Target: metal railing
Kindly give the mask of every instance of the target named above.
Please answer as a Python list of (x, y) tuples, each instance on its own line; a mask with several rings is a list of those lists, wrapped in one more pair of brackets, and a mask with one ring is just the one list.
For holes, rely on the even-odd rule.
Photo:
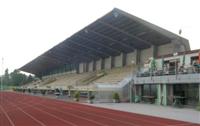
[(200, 65), (197, 65), (193, 66), (185, 68), (182, 66), (178, 68), (174, 67), (170, 67), (166, 69), (160, 70), (151, 70), (143, 72), (138, 72), (136, 76), (138, 77), (142, 77), (157, 76), (161, 76), (172, 75), (187, 74), (191, 74), (200, 73)]

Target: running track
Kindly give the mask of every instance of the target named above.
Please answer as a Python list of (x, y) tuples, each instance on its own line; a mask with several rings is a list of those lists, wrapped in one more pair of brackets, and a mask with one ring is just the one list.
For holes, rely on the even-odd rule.
[(60, 101), (51, 99), (33, 96), (18, 93), (6, 92), (0, 92), (0, 126), (200, 126), (200, 125), (179, 121), (160, 118), (131, 113), (113, 110), (95, 107), (69, 102)]

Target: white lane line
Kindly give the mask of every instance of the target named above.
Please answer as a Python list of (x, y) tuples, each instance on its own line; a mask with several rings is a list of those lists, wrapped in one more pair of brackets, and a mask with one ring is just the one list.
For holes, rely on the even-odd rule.
[[(58, 117), (58, 116), (55, 115), (43, 110), (37, 108), (37, 107), (23, 103), (18, 102), (18, 103), (22, 104), (26, 104), (24, 105), (31, 107), (29, 108), (34, 108), (42, 112), (47, 114), (48, 115), (53, 117), (56, 118), (56, 119), (68, 124), (72, 125), (73, 126), (79, 126), (71, 122)], [(42, 101), (43, 101), (43, 100), (42, 99)]]
[[(38, 103), (33, 102), (33, 100), (30, 100), (31, 102), (27, 102), (33, 105), (38, 105)], [(16, 107), (14, 107), (12, 109), (9, 109), (7, 112), (11, 112), (16, 110)], [(23, 107), (24, 110), (25, 108), (30, 108), (30, 106)], [(7, 101), (10, 100), (8, 97), (4, 97), (7, 98)], [(26, 100), (24, 100), (22, 102), (26, 102), (27, 98), (26, 98)], [(14, 99), (18, 101), (18, 99), (20, 99), (19, 97), (18, 99)], [(15, 101), (12, 101), (12, 102), (15, 102)], [(42, 100), (43, 102), (44, 100)], [(6, 103), (5, 106), (6, 106)], [(24, 99), (24, 98), (23, 98)], [(34, 104), (33, 104), (34, 103)], [(0, 113), (1, 113), (1, 112)]]
[[(91, 113), (84, 112), (79, 110), (74, 109), (70, 107), (71, 108), (67, 108), (70, 106), (66, 107), (64, 107), (60, 106), (60, 107), (72, 110), (87, 114), (98, 117), (104, 118), (110, 120), (119, 122), (125, 124), (133, 126), (141, 126), (137, 124), (133, 124), (132, 122), (127, 122), (112, 118), (108, 117), (95, 114)], [(50, 102), (53, 106), (53, 104), (56, 105), (56, 103), (58, 103), (63, 104), (58, 101), (55, 103), (56, 102), (52, 103)], [(49, 99), (43, 98), (40, 99), (45, 99), (45, 101), (47, 101), (48, 103)], [(67, 104), (62, 103), (65, 105)]]
[(55, 115), (48, 112), (35, 107), (24, 103), (19, 103), (22, 104), (32, 107), (30, 108), (33, 108), (44, 113), (46, 113), (46, 114), (55, 118), (58, 120), (59, 120), (67, 124), (69, 124), (73, 126), (79, 126), (69, 121), (62, 119)]
[(42, 106), (46, 108), (54, 110), (62, 113), (66, 115), (74, 116), (74, 117), (86, 120), (97, 124), (103, 126), (109, 126), (107, 125), (102, 123), (89, 119), (85, 118), (81, 116), (76, 115), (69, 112), (67, 113), (52, 107), (48, 107), (44, 105), (40, 104)]
[(106, 117), (106, 115), (104, 116), (95, 114), (82, 111), (69, 107), (64, 107), (60, 106), (65, 109), (69, 109), (75, 111), (79, 111), (77, 112), (84, 113), (85, 114), (94, 116), (103, 118), (114, 121), (118, 122), (129, 125), (134, 126), (139, 126), (141, 125), (135, 124), (134, 125), (132, 121), (132, 123), (123, 121), (109, 117)]
[[(116, 121), (122, 123), (134, 126), (140, 126), (137, 124), (138, 125), (131, 123), (133, 122), (127, 122), (123, 121), (108, 117), (104, 116), (91, 113), (91, 112), (95, 112), (93, 111), (97, 112), (93, 109), (91, 109), (89, 110), (91, 110), (90, 113), (78, 110), (75, 110), (76, 111), (87, 114), (99, 117), (106, 118), (107, 119)], [(154, 121), (154, 123), (151, 121), (149, 121), (137, 118), (138, 117), (134, 118), (136, 117), (132, 117), (124, 116), (131, 119), (136, 119), (137, 120), (146, 122), (154, 124), (159, 124), (166, 125), (162, 123), (155, 123)], [(103, 114), (108, 114), (116, 116), (121, 117), (121, 115), (114, 114), (109, 112), (102, 112), (102, 114), (105, 113)], [(67, 107), (65, 107), (63, 108), (74, 110), (74, 107), (76, 108), (78, 106), (71, 107), (69, 109), (69, 106)], [(56, 100), (56, 103), (62, 104), (67, 105), (61, 102)], [(51, 99), (47, 99), (45, 98), (41, 97), (39, 98), (44, 99), (46, 100), (44, 101), (48, 101)], [(89, 109), (88, 107), (87, 106), (83, 106), (85, 107), (81, 107), (84, 108)], [(23, 94), (22, 94), (20, 95), (27, 96)], [(70, 106), (72, 106), (71, 103)], [(55, 101), (54, 104), (55, 106)]]
[[(150, 121), (146, 119), (142, 119), (138, 117), (132, 117), (125, 115), (122, 116), (122, 115), (109, 112), (108, 112), (105, 110), (100, 112), (103, 114), (108, 114), (112, 116), (113, 115), (119, 117), (120, 118), (121, 117), (125, 118), (124, 117), (131, 119), (140, 121), (148, 123), (162, 125), (167, 125), (165, 123), (155, 122)], [(97, 107), (98, 109), (98, 111), (95, 111), (95, 108), (90, 107), (92, 108), (87, 108), (90, 106), (84, 105), (82, 108), (84, 109), (85, 108), (90, 110), (90, 112), (97, 112), (101, 110), (99, 109), (105, 109), (103, 108), (98, 107), (100, 108)], [(75, 104), (75, 106), (71, 107), (72, 108), (78, 108), (76, 105), (76, 104), (80, 104), (78, 103), (73, 103), (69, 105), (72, 106), (72, 104)], [(63, 104), (65, 103), (61, 103), (59, 104)], [(81, 103), (80, 105), (82, 105)]]
[(15, 107), (29, 117), (38, 123), (42, 126), (48, 126), (46, 125), (42, 122), (37, 119), (28, 113), (24, 111), (24, 110), (10, 102), (11, 101), (8, 101), (11, 105)]
[[(69, 106), (67, 107), (59, 106), (62, 108), (71, 109), (69, 110), (71, 110), (80, 112), (86, 114), (94, 116), (103, 118), (114, 121), (129, 125), (134, 126), (141, 126), (137, 124), (133, 124), (133, 122), (127, 122), (116, 119), (110, 117), (106, 117), (106, 115), (104, 116), (95, 114), (82, 111), (75, 109), (71, 107), (69, 108)], [(53, 106), (53, 104), (56, 105), (56, 103), (51, 103)], [(46, 100), (47, 102), (49, 101), (47, 100)], [(65, 103), (65, 105), (66, 105), (66, 104)]]
[(15, 125), (7, 113), (1, 105), (0, 106), (0, 107), (2, 111), (7, 118), (9, 122), (12, 126), (16, 126)]

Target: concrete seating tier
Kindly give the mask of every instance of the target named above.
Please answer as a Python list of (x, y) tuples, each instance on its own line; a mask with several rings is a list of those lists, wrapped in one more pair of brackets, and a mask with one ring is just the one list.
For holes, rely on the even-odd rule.
[(94, 83), (104, 83), (113, 84), (117, 84), (121, 81), (126, 77), (132, 75), (135, 70), (136, 72), (136, 67), (130, 66), (126, 66), (128, 67), (118, 68), (114, 68), (110, 70), (106, 70), (106, 72), (105, 76), (102, 77), (94, 81)]
[(85, 78), (91, 75), (92, 74), (94, 73), (88, 72), (88, 73), (84, 73), (78, 74), (74, 73), (65, 75), (64, 76), (60, 76), (55, 79), (57, 80), (53, 82), (48, 84), (49, 85), (44, 85), (47, 86), (53, 87), (60, 86), (65, 86), (74, 85), (75, 86), (77, 81), (81, 79)]

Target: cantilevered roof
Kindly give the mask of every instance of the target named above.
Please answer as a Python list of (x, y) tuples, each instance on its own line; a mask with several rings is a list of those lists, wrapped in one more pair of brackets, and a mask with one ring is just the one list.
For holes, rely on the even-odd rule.
[(168, 31), (134, 16), (127, 13), (121, 10), (115, 8), (113, 10), (84, 28), (65, 40), (44, 53), (32, 61), (20, 68), (20, 70), (38, 75), (45, 71), (53, 69), (66, 64), (77, 64), (81, 62), (87, 62), (101, 58), (106, 58), (106, 57), (119, 55), (121, 53), (127, 53), (132, 52), (136, 49), (144, 49), (149, 48), (153, 45), (157, 46), (166, 44), (172, 42), (172, 40), (179, 38), (180, 40), (180, 37)]

